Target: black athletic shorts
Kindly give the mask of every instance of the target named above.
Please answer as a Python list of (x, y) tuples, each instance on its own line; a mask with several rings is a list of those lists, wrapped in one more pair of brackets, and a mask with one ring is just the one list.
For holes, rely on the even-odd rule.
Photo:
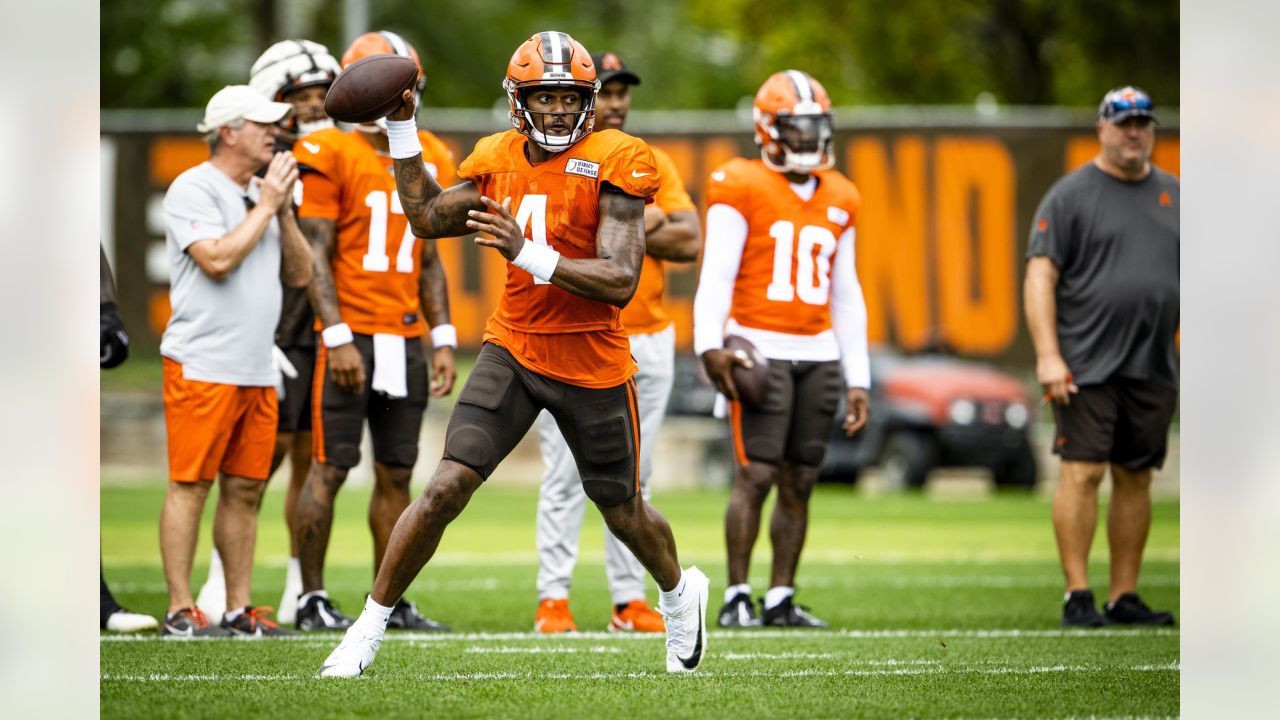
[(283, 377), (285, 393), (279, 404), (278, 433), (310, 432), (311, 428), (311, 402), (314, 370), (316, 362), (316, 351), (314, 347), (282, 347), (283, 352), (297, 371), (297, 378)]
[(1057, 428), (1053, 451), (1065, 460), (1088, 462), (1108, 462), (1130, 470), (1162, 467), (1167, 451), (1167, 436), (1177, 404), (1177, 390), (1145, 381), (1120, 378), (1113, 378), (1105, 383), (1081, 386), (1068, 406), (1053, 404)]
[(639, 459), (638, 404), (634, 380), (609, 388), (586, 388), (554, 380), (524, 367), (505, 349), (493, 343), (485, 343), (459, 396), (448, 425), (443, 457), (469, 467), (487, 479), (529, 430), (541, 409), (547, 409), (556, 421), (577, 464), (586, 494), (594, 501), (608, 507), (630, 500), (639, 490)]
[(730, 403), (730, 419), (737, 462), (741, 465), (754, 461), (777, 465), (783, 462), (813, 466), (821, 465), (832, 429), (832, 424), (844, 387), (839, 361), (802, 361), (770, 360), (766, 395), (758, 408), (749, 408), (740, 403)]
[(339, 387), (327, 371), (328, 348), (318, 345), (312, 407), (313, 457), (320, 462), (342, 469), (349, 469), (359, 463), (361, 436), (365, 420), (368, 421), (375, 462), (394, 467), (411, 468), (416, 463), (422, 418), (429, 399), (429, 368), (421, 338), (405, 338), (406, 357), (407, 397), (394, 399), (371, 389), (374, 367), (373, 336), (356, 333), (353, 342), (361, 354), (365, 373), (364, 385), (359, 392), (349, 393)]

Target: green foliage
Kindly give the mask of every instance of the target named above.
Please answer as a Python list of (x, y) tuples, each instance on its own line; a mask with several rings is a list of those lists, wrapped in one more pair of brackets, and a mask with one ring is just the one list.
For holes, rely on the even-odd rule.
[[(838, 105), (970, 103), (983, 91), (1006, 104), (1094, 105), (1109, 87), (1130, 82), (1147, 88), (1160, 106), (1178, 104), (1179, 9), (1175, 0), (1082, 0), (1070, 4), (1046, 0), (880, 0), (791, 2), (784, 0), (655, 0), (639, 3), (616, 0), (544, 0), (534, 3), (491, 0), (425, 5), (415, 0), (373, 0), (370, 29), (389, 28), (403, 33), (421, 53), (428, 78), (426, 104), (444, 107), (485, 107), (504, 102), (500, 82), (509, 56), (519, 43), (539, 30), (566, 30), (592, 51), (614, 50), (647, 81), (634, 91), (637, 107), (729, 108), (753, 93), (768, 74), (788, 67), (806, 70), (822, 81)], [(233, 0), (210, 6), (192, 0), (136, 0), (102, 5), (102, 107), (199, 107), (222, 84), (244, 82), (253, 59), (273, 40), (270, 20), (281, 0)], [(339, 0), (319, 0), (305, 21), (308, 35), (340, 55), (344, 47)]]

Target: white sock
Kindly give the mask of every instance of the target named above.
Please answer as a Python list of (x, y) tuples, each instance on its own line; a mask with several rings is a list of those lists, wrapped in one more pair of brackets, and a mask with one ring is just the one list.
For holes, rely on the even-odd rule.
[(771, 609), (775, 607), (788, 598), (795, 594), (793, 586), (777, 586), (769, 589), (765, 596), (764, 606), (766, 610)]
[(224, 576), (223, 565), (218, 551), (215, 547), (211, 553), (208, 579), (220, 582), (224, 582)]
[(299, 597), (299, 607), (303, 606), (313, 597), (329, 598), (328, 597), (327, 591), (323, 589), (309, 592), (304, 594)]
[(244, 608), (236, 608), (234, 609), (228, 609), (223, 615), (223, 620), (226, 622), (232, 622), (241, 615), (243, 614)]
[(294, 556), (288, 559), (285, 585), (286, 589), (295, 588), (301, 588), (300, 560)]
[(672, 607), (680, 604), (680, 596), (684, 590), (686, 585), (685, 576), (683, 570), (680, 579), (675, 587), (669, 591), (660, 591), (660, 605), (664, 607)]
[(376, 602), (371, 595), (367, 598), (363, 611), (355, 623), (360, 624), (362, 623), (367, 626), (372, 625), (380, 632), (385, 630), (389, 617), (393, 610), (394, 606), (384, 606)]
[(738, 594), (745, 594), (750, 600), (751, 590), (749, 583), (741, 583), (739, 584), (728, 586), (725, 591), (725, 602), (727, 603), (734, 599)]

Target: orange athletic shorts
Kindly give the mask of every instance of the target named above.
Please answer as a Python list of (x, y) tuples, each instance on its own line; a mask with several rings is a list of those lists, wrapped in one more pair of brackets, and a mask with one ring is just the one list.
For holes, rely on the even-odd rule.
[(275, 441), (278, 419), (278, 401), (274, 387), (248, 387), (184, 379), (181, 364), (167, 357), (163, 361), (164, 372), (163, 395), (168, 442), (169, 476), (172, 481), (190, 482), (215, 479), (218, 470), (228, 475), (258, 480), (268, 480)]

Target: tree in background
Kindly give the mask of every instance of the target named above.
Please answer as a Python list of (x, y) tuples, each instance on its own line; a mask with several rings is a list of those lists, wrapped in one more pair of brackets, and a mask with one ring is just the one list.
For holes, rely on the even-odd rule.
[[(762, 79), (782, 67), (802, 68), (823, 80), (837, 105), (970, 103), (984, 91), (1005, 104), (1093, 105), (1108, 87), (1131, 82), (1147, 89), (1161, 106), (1178, 104), (1179, 7), (1176, 0), (949, 0), (816, 0), (808, 3), (785, 0), (543, 0), (537, 3), (491, 0), (444, 4), (407, 0), (371, 0), (371, 29), (387, 28), (401, 32), (419, 48), (428, 77), (426, 106), (485, 107), (504, 102), (499, 82), (513, 47), (534, 32), (555, 28), (569, 33), (589, 47), (614, 49), (650, 81), (634, 90), (646, 107), (727, 108), (753, 93)], [(324, 43), (336, 54), (343, 50), (341, 0), (233, 0), (215, 5), (191, 0), (134, 0), (101, 7), (101, 106), (112, 108), (200, 107), (223, 84), (243, 82), (253, 58), (278, 37), (277, 19), (285, 2), (303, 9), (303, 35)]]

